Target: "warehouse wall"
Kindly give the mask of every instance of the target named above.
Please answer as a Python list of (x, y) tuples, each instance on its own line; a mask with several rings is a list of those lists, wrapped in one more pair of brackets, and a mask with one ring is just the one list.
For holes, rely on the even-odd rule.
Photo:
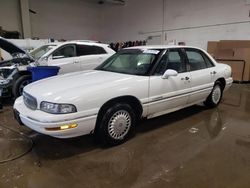
[[(183, 41), (187, 43), (187, 44), (199, 46), (206, 49), (208, 39), (209, 40), (219, 40), (226, 39), (224, 40), (250, 39), (250, 23), (249, 14), (250, 6), (246, 4), (246, 0), (222, 0), (218, 1), (216, 0), (204, 1), (194, 0), (184, 1), (186, 0), (173, 1), (167, 0), (166, 7), (166, 20), (165, 27), (168, 41), (174, 40)], [(240, 22), (246, 22), (244, 23), (238, 23)]]
[(38, 14), (31, 14), (31, 28), (33, 37), (45, 38), (68, 39), (87, 39), (98, 40), (99, 28), (100, 12), (99, 8), (101, 7), (96, 4), (91, 3), (81, 0), (41, 0), (30, 0), (30, 9), (34, 10)]
[[(144, 40), (150, 37), (149, 44), (169, 43), (173, 41), (182, 41), (189, 45), (195, 45), (206, 49), (207, 41), (210, 40), (233, 39), (250, 39), (250, 20), (249, 15), (250, 5), (246, 5), (246, 0), (212, 0), (208, 1), (192, 0), (180, 0), (176, 1), (168, 0), (127, 0), (126, 6), (112, 5), (108, 4), (100, 5), (93, 3), (98, 1), (86, 0), (29, 0), (30, 4), (30, 9), (34, 10), (37, 14), (30, 14), (32, 35), (34, 37), (44, 38), (69, 39), (84, 39), (101, 40), (107, 42), (115, 41), (140, 40)], [(19, 0), (0, 0), (0, 26), (7, 30), (13, 30), (22, 31), (20, 15)], [(245, 23), (236, 23), (246, 21)]]
[(10, 31), (19, 31), (21, 34), (22, 32), (21, 22), (20, 13), (20, 9), (19, 0), (0, 0), (0, 26), (2, 26), (2, 29)]
[[(215, 40), (228, 39), (232, 40), (239, 39), (250, 39), (250, 21), (249, 14), (250, 6), (246, 4), (246, 0), (212, 0), (208, 1), (192, 0), (180, 0), (176, 1), (168, 0), (145, 1), (141, 0), (127, 0), (127, 5), (122, 7), (113, 6), (111, 7), (106, 5), (103, 11), (102, 39), (108, 42), (113, 41), (145, 39), (152, 35), (152, 40), (149, 40), (150, 43), (168, 43), (181, 41), (186, 42), (187, 45), (195, 45), (206, 49), (208, 39), (209, 40)], [(244, 23), (237, 23), (239, 22), (246, 22)]]
[[(138, 34), (143, 31), (162, 30), (163, 22), (163, 13), (162, 0), (146, 0), (148, 1), (142, 0), (127, 0), (126, 6), (112, 5), (114, 6), (108, 4), (103, 6), (102, 11), (101, 34), (102, 40), (110, 42), (113, 41), (145, 39), (145, 36)], [(154, 33), (154, 35), (158, 36), (158, 33)]]

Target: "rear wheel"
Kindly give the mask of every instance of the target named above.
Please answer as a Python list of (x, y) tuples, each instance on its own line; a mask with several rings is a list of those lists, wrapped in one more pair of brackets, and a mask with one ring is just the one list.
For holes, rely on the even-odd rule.
[(222, 98), (223, 92), (222, 86), (220, 82), (216, 82), (214, 86), (212, 91), (204, 103), (207, 107), (212, 108), (218, 106), (218, 105), (220, 102)]
[(125, 142), (134, 131), (135, 129), (136, 120), (136, 116), (133, 110), (130, 105), (126, 104), (119, 104), (119, 103), (112, 106), (108, 108), (108, 109), (101, 118), (101, 119), (97, 126), (96, 136), (98, 140), (105, 144), (112, 145), (117, 145), (122, 143)]
[(20, 76), (17, 80), (16, 79), (13, 85), (12, 91), (14, 98), (16, 98), (22, 95), (24, 87), (27, 85), (32, 82), (32, 79), (31, 75), (22, 75), (24, 76)]

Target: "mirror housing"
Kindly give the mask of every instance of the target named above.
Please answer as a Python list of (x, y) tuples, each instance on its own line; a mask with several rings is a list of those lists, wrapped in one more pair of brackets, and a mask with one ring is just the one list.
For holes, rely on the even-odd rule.
[(167, 69), (169, 70), (166, 70), (162, 77), (162, 79), (167, 79), (172, 76), (177, 76), (178, 74), (178, 72), (172, 69)]

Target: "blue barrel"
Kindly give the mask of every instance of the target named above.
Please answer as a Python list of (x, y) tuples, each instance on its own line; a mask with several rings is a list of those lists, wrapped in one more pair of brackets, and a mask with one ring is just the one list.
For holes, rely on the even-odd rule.
[(27, 67), (27, 70), (31, 72), (32, 74), (32, 82), (46, 78), (53, 76), (56, 76), (58, 74), (60, 67), (54, 66), (39, 66), (35, 67)]

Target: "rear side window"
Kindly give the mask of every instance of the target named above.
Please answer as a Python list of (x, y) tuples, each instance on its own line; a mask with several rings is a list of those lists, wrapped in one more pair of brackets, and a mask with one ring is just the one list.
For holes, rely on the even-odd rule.
[(207, 57), (207, 55), (203, 53), (203, 56), (204, 58), (208, 68), (213, 67), (214, 67), (214, 65), (211, 60)]
[(77, 56), (93, 55), (101, 54), (105, 54), (107, 53), (103, 48), (98, 46), (82, 45), (77, 45)]
[(190, 67), (190, 71), (200, 70), (203, 69), (207, 68), (207, 64), (206, 64), (205, 60), (202, 55), (199, 51), (190, 49), (186, 49), (186, 52)]

